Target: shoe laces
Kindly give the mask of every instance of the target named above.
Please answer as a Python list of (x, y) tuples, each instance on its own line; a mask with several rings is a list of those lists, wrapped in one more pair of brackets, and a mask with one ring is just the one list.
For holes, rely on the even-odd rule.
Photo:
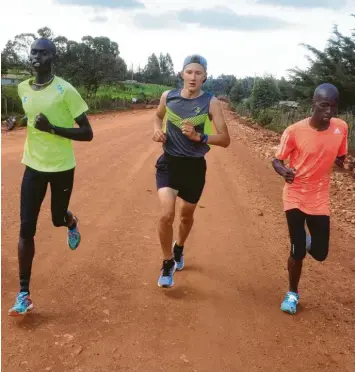
[(170, 276), (171, 271), (172, 267), (172, 265), (171, 261), (166, 260), (163, 262), (162, 271), (163, 269), (163, 274), (161, 275), (166, 276)]
[(288, 293), (287, 296), (287, 301), (296, 302), (296, 304), (298, 300), (296, 296), (297, 295), (291, 294), (293, 293)]
[(77, 239), (79, 234), (77, 228), (76, 228), (72, 230), (68, 230), (69, 238), (70, 239)]
[(21, 292), (17, 295), (16, 304), (21, 304), (25, 301), (26, 301), (28, 297), (28, 293), (26, 292)]

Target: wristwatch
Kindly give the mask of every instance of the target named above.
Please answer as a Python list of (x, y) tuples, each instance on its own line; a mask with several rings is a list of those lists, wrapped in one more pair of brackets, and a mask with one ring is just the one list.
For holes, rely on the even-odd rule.
[(54, 125), (50, 125), (49, 133), (54, 134), (56, 134), (55, 127)]
[(208, 135), (206, 134), (200, 134), (200, 143), (206, 144), (208, 140)]

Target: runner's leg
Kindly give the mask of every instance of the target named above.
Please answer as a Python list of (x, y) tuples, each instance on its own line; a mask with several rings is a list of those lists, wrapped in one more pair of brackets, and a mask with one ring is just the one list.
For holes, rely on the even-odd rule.
[(21, 187), (20, 214), (21, 221), (20, 234), (18, 246), (19, 280), (20, 278), (20, 291), (17, 296), (16, 302), (13, 308), (9, 310), (9, 315), (19, 315), (25, 313), (33, 308), (32, 302), (29, 297), (30, 291), (30, 283), (32, 264), (35, 252), (35, 244), (34, 240), (39, 212), (46, 193), (48, 181), (47, 173), (39, 172), (28, 167), (26, 167), (23, 178)]
[(197, 205), (198, 204), (192, 204), (187, 202), (183, 200), (181, 209), (180, 214), (180, 223), (179, 228), (178, 237), (176, 242), (178, 246), (184, 246), (184, 244), (192, 228), (194, 220), (194, 213), (196, 209)]
[(298, 290), (298, 286), (302, 270), (303, 260), (306, 254), (306, 233), (304, 228), (306, 216), (307, 215), (298, 209), (294, 209), (286, 211), (286, 217), (288, 225), (291, 245), (290, 255), (288, 259), (289, 285), (289, 290), (286, 294), (286, 296), (281, 306), (281, 310), (291, 314), (295, 314), (297, 305), (299, 300)]
[(325, 215), (307, 215), (306, 222), (311, 235), (311, 245), (309, 253), (315, 260), (319, 261), (323, 261), (327, 258), (329, 249), (330, 227), (330, 217)]
[(163, 255), (165, 260), (170, 260), (172, 257), (173, 226), (175, 215), (175, 208), (177, 195), (178, 191), (168, 187), (158, 189), (158, 195), (160, 203), (161, 209), (161, 215), (159, 221), (159, 227), (158, 227), (161, 246), (163, 251)]
[(184, 255), (183, 251), (185, 242), (192, 228), (194, 220), (194, 213), (196, 209), (197, 204), (192, 204), (183, 200), (181, 209), (180, 214), (180, 222), (177, 241), (175, 242), (173, 250), (174, 256), (177, 266), (177, 270), (180, 271), (184, 268)]
[(175, 262), (172, 256), (173, 227), (173, 225), (175, 214), (175, 208), (177, 195), (178, 191), (168, 187), (163, 187), (158, 190), (158, 195), (161, 207), (161, 214), (158, 228), (160, 241), (163, 252), (164, 259), (160, 277), (159, 278), (158, 285), (162, 287), (170, 287), (174, 284), (173, 275), (176, 268)]
[(77, 219), (68, 209), (69, 204), (73, 188), (74, 180), (74, 175), (75, 169), (51, 174), (50, 180), (51, 192), (51, 203), (52, 221), (54, 226), (59, 227), (65, 226), (68, 227), (68, 244), (71, 249), (76, 249), (80, 242), (81, 237), (77, 227)]

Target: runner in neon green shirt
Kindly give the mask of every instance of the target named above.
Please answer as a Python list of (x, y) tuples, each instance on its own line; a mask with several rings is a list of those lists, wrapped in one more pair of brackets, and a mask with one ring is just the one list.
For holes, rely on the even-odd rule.
[[(76, 165), (72, 143), (72, 140), (81, 141), (91, 141), (93, 137), (92, 128), (85, 113), (89, 108), (75, 88), (67, 82), (52, 74), (52, 63), (57, 51), (53, 42), (47, 39), (42, 38), (35, 41), (31, 47), (31, 63), (36, 73), (34, 78), (29, 79), (19, 84), (18, 91), (27, 119), (27, 135), (22, 162), (26, 166), (21, 188), (21, 224), (18, 248), (20, 287), (15, 304), (9, 311), (9, 315), (22, 315), (34, 308), (30, 295), (29, 285), (35, 248), (34, 240), (39, 212), (49, 183), (51, 188), (51, 208), (53, 225), (57, 227), (63, 226), (67, 227), (68, 233), (67, 241), (70, 249), (75, 250), (80, 244), (81, 236), (78, 230), (78, 219), (68, 209), (74, 181), (74, 172)], [(74, 128), (74, 121), (78, 124), (79, 128)]]

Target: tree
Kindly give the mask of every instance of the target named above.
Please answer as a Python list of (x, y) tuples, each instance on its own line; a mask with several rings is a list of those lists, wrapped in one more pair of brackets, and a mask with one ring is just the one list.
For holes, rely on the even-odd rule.
[(251, 96), (254, 85), (255, 79), (254, 77), (246, 77), (242, 79), (244, 94), (244, 98), (248, 98)]
[(237, 81), (234, 75), (223, 75), (223, 74), (214, 79), (213, 76), (208, 77), (204, 85), (204, 88), (217, 96), (218, 95), (227, 95), (229, 94), (231, 89), (236, 82)]
[(291, 82), (282, 77), (281, 79), (277, 81), (278, 86), (280, 91), (280, 99), (283, 100), (293, 100), (295, 95), (294, 94), (294, 88)]
[(300, 100), (309, 102), (313, 94), (314, 90), (319, 84), (327, 82), (333, 84), (339, 89), (340, 95), (340, 109), (347, 110), (351, 110), (355, 111), (355, 102), (354, 98), (355, 94), (355, 34), (354, 30), (350, 36), (343, 36), (335, 25), (332, 37), (328, 40), (328, 44), (323, 52), (307, 44), (302, 44), (306, 49), (314, 55), (313, 59), (309, 57), (310, 67), (305, 70), (295, 68), (291, 70), (292, 82), (295, 89), (295, 93)]
[(254, 112), (258, 110), (272, 107), (275, 103), (279, 101), (280, 97), (280, 91), (278, 87), (275, 79), (271, 76), (267, 76), (263, 78), (257, 78), (255, 82), (253, 90), (251, 96), (251, 107)]
[(52, 40), (54, 37), (54, 35), (51, 29), (47, 27), (42, 27), (44, 28), (40, 28), (37, 32), (39, 36), (39, 37), (43, 38), (50, 39)]
[(244, 93), (244, 89), (243, 82), (240, 80), (238, 80), (233, 86), (230, 91), (229, 96), (229, 97), (232, 102), (232, 103), (237, 104), (241, 102), (244, 97), (245, 99)]
[(16, 36), (14, 40), (8, 42), (2, 54), (2, 71), (7, 71), (10, 67), (21, 70), (25, 69), (32, 74), (32, 67), (29, 60), (29, 55), (30, 47), (34, 40), (40, 37), (49, 38), (55, 43), (57, 50), (57, 57), (54, 64), (54, 69), (55, 73), (75, 85), (85, 87), (88, 96), (95, 94), (99, 86), (103, 84), (107, 84), (123, 80), (126, 74), (127, 67), (124, 61), (119, 55), (118, 44), (105, 37), (96, 37), (86, 36), (82, 38), (81, 42), (72, 41), (63, 36), (59, 36), (55, 37), (51, 30), (47, 27), (43, 27), (37, 31), (37, 36), (34, 34), (21, 34)]
[(86, 89), (88, 95), (92, 95), (96, 94), (98, 88), (101, 84), (114, 82), (124, 79), (127, 69), (125, 62), (119, 56), (118, 44), (105, 37), (96, 37), (86, 36), (82, 38), (82, 42), (73, 46), (71, 54), (76, 54), (78, 58), (77, 62), (81, 83)]
[(23, 34), (16, 35), (13, 41), (8, 41), (2, 53), (2, 62), (4, 61), (6, 68), (10, 68), (21, 70), (26, 70), (27, 72), (32, 73), (32, 67), (29, 59), (29, 55), (30, 47), (36, 38), (36, 35), (31, 33), (21, 33)]
[(148, 62), (144, 70), (144, 74), (145, 80), (146, 82), (151, 83), (159, 84), (161, 81), (161, 72), (160, 68), (159, 61), (154, 52), (148, 59)]
[(176, 81), (175, 76), (174, 67), (170, 54), (168, 53), (165, 55), (161, 53), (160, 54), (159, 58), (160, 76), (160, 83), (166, 85), (175, 85)]
[(223, 86), (223, 91), (224, 89), (225, 94), (229, 95), (233, 86), (237, 83), (237, 80), (235, 76), (233, 75), (227, 75), (221, 74), (218, 79), (222, 80), (221, 81), (221, 86)]
[(174, 65), (171, 57), (169, 53), (166, 54), (167, 68), (169, 72), (169, 76), (171, 77), (174, 77), (175, 76)]

